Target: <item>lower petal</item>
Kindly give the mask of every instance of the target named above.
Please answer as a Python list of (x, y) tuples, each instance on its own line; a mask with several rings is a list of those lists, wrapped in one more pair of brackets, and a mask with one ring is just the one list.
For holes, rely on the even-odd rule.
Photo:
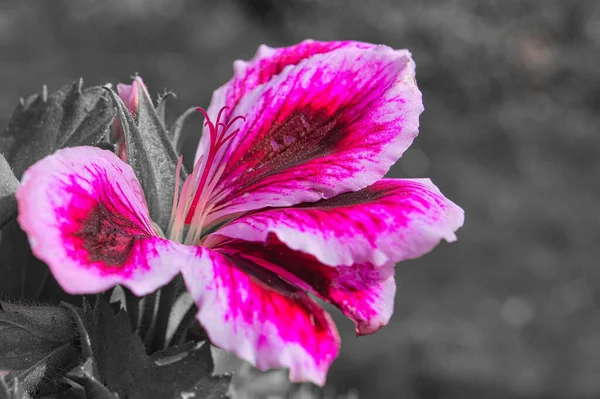
[(253, 260), (257, 263), (262, 264), (268, 263), (268, 267), (298, 287), (302, 288), (339, 308), (344, 315), (354, 321), (357, 335), (365, 335), (374, 333), (380, 328), (388, 323), (393, 312), (396, 287), (394, 276), (394, 263), (390, 262), (380, 266), (367, 263), (333, 267), (322, 264), (313, 256), (303, 252), (293, 250), (277, 239), (276, 235), (270, 234), (266, 244), (249, 242), (237, 240), (231, 240), (221, 243), (222, 250), (238, 254), (238, 256)]
[(324, 385), (328, 368), (339, 353), (339, 335), (329, 315), (304, 293), (271, 271), (263, 268), (247, 259), (198, 246), (196, 259), (181, 270), (187, 287), (199, 309), (197, 317), (214, 344), (231, 352), (262, 370), (273, 368), (289, 368), (291, 381), (309, 381), (319, 385)]
[(447, 198), (427, 179), (383, 179), (370, 186), (357, 192), (341, 194), (329, 200), (293, 207), (268, 210), (247, 215), (237, 219), (223, 227), (207, 240), (208, 244), (219, 235), (249, 241), (266, 242), (271, 232), (290, 248), (313, 255), (322, 263), (333, 266), (370, 263), (378, 266), (420, 256), (432, 250), (441, 240), (454, 241), (456, 237), (454, 232), (463, 224), (464, 215), (463, 210)]
[(143, 193), (132, 169), (111, 152), (92, 147), (75, 147), (61, 150), (39, 161), (26, 171), (16, 194), (19, 207), (19, 223), (28, 236), (33, 253), (47, 264), (62, 288), (68, 293), (77, 294), (100, 292), (117, 284), (125, 285), (138, 295), (145, 295), (170, 281), (188, 257), (182, 245), (158, 237), (152, 226)]

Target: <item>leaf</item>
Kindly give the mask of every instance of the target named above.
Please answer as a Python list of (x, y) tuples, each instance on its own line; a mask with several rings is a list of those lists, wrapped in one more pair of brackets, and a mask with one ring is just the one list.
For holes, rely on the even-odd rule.
[[(174, 193), (176, 168), (178, 161), (178, 157), (167, 133), (150, 99), (142, 86), (138, 85), (138, 98), (137, 123), (133, 118), (120, 98), (114, 91), (107, 87), (104, 88), (111, 94), (117, 109), (126, 142), (127, 160), (134, 170), (145, 194), (152, 220), (165, 231), (169, 221)], [(182, 170), (182, 181), (187, 175), (186, 171)]]
[(41, 358), (35, 363), (28, 368), (23, 370), (16, 370), (9, 373), (8, 376), (16, 378), (23, 381), (23, 385), (26, 391), (30, 393), (38, 391), (53, 391), (61, 384), (60, 379), (55, 378), (61, 376), (62, 372), (71, 368), (77, 364), (80, 358), (79, 353), (74, 343), (68, 342), (56, 348), (45, 356)]
[(99, 381), (98, 381), (94, 375), (92, 358), (88, 358), (84, 363), (71, 371), (68, 375), (70, 379), (79, 383), (85, 388), (86, 399), (118, 399), (119, 395), (112, 392)]
[[(102, 87), (81, 88), (84, 83), (80, 80), (49, 94), (46, 89), (23, 100), (16, 108), (5, 130), (0, 133), (0, 151), (14, 172), (14, 177), (20, 179), (24, 171), (35, 162), (62, 147), (81, 145), (94, 145), (100, 142), (113, 120), (116, 112)], [(46, 265), (32, 255), (27, 238), (14, 219), (10, 220), (10, 216), (15, 215), (16, 205), (14, 198), (15, 183), (9, 174), (10, 169), (0, 160), (0, 174), (2, 175), (0, 211), (0, 224), (3, 228), (0, 240), (0, 293), (9, 298), (34, 299), (42, 298), (53, 303), (63, 300), (75, 301), (73, 297), (66, 294), (58, 285), (50, 274)]]
[(70, 146), (85, 145), (94, 145), (99, 142), (106, 132), (115, 116), (114, 108), (107, 99), (105, 91), (100, 87), (81, 89), (84, 81), (80, 80), (49, 94), (44, 86), (42, 93), (35, 94), (20, 103), (15, 110), (4, 132), (0, 133), (0, 149), (13, 169), (16, 176), (19, 180), (24, 171), (35, 162), (61, 148)]
[(144, 340), (146, 346), (150, 353), (165, 349), (167, 342), (167, 334), (171, 317), (173, 311), (177, 300), (182, 294), (187, 292), (181, 275), (178, 275), (170, 282), (157, 291), (160, 294), (155, 298), (156, 304), (156, 311), (153, 315), (153, 328), (149, 330)]
[(28, 399), (31, 397), (27, 393), (22, 383), (18, 379), (14, 379), (12, 385), (13, 389), (11, 390), (6, 382), (5, 377), (0, 373), (0, 399)]
[(59, 307), (18, 305), (2, 302), (0, 313), (0, 370), (8, 371), (7, 378), (15, 378), (22, 382), (24, 389), (30, 393), (54, 388), (60, 384), (55, 377), (77, 364), (80, 358), (80, 354), (76, 344), (76, 331), (69, 312)]
[(174, 123), (171, 129), (172, 139), (175, 146), (176, 150), (180, 150), (183, 140), (183, 136), (182, 134), (183, 130), (183, 126), (190, 115), (196, 113), (197, 107), (192, 107), (187, 109), (184, 113), (180, 115)]
[[(56, 344), (68, 342), (74, 339), (76, 335), (76, 331), (73, 325), (72, 318), (68, 311), (60, 307), (50, 306), (33, 306), (11, 303), (0, 301), (0, 336), (4, 336), (8, 331), (17, 330)], [(4, 340), (0, 340), (0, 349), (5, 342)]]
[(3, 298), (10, 299), (35, 299), (54, 304), (64, 301), (75, 303), (80, 302), (80, 297), (70, 295), (64, 292), (52, 276), (47, 265), (33, 255), (30, 248), (27, 237), (20, 227), (16, 218), (7, 223), (0, 234), (0, 292)]
[(115, 314), (105, 299), (99, 297), (93, 310), (86, 311), (82, 318), (91, 343), (93, 358), (90, 364), (95, 368), (90, 374), (97, 373), (98, 380), (105, 384), (109, 390), (118, 393), (120, 397), (134, 399), (138, 398), (143, 399), (152, 397), (161, 398), (181, 398), (183, 393), (195, 394), (199, 398), (214, 398), (223, 397), (228, 388), (229, 378), (215, 378), (210, 376), (213, 366), (209, 345), (189, 343), (180, 347), (172, 348), (147, 356), (145, 348), (139, 336), (132, 332), (129, 316), (121, 309)]
[[(150, 358), (154, 363), (154, 371), (165, 381), (175, 380), (179, 383), (174, 395), (166, 397), (182, 397), (215, 398), (222, 398), (228, 390), (230, 382), (230, 377), (226, 376), (216, 377), (211, 376), (213, 365), (210, 350), (209, 342), (205, 341), (198, 344), (190, 342), (179, 347), (175, 347), (153, 354)], [(199, 378), (198, 372), (203, 372), (203, 377)]]
[(166, 120), (166, 106), (167, 100), (171, 97), (176, 98), (176, 96), (174, 92), (170, 91), (165, 91), (163, 94), (158, 96), (156, 111), (163, 126), (167, 127)]
[(15, 218), (17, 213), (17, 202), (14, 194), (17, 188), (19, 183), (5, 157), (0, 153), (0, 230), (4, 227), (8, 221)]

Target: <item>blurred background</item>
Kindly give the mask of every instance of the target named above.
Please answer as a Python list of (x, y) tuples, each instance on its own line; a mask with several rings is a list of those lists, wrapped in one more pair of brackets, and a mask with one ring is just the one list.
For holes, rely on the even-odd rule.
[[(168, 88), (178, 94), (170, 109), (172, 118), (192, 105), (207, 107), (212, 91), (231, 77), (233, 59), (250, 59), (260, 43), (281, 47), (309, 38), (324, 40), (355, 39), (411, 49), (417, 64), (417, 81), (424, 94), (425, 111), (421, 118), (421, 135), (389, 174), (395, 177), (431, 177), (447, 196), (465, 208), (467, 217), (456, 244), (441, 244), (432, 254), (397, 265), (396, 311), (390, 324), (373, 336), (355, 338), (352, 324), (332, 310), (344, 338), (341, 355), (332, 368), (328, 380), (340, 393), (356, 387), (362, 398), (447, 399), (462, 398), (600, 398), (600, 131), (600, 3), (596, 0), (488, 0), (368, 1), (346, 0), (207, 0), (203, 1), (181, 0), (1, 0), (0, 5), (0, 125), (4, 127), (19, 98), (40, 90), (45, 83), (52, 91), (82, 76), (87, 85), (124, 81), (138, 71), (154, 95)], [(199, 116), (188, 124), (190, 149), (195, 147), (201, 124)]]

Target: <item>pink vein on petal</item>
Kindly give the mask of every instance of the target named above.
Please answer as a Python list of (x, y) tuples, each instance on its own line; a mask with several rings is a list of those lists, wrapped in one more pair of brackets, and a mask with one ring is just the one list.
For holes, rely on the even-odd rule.
[(339, 352), (339, 336), (330, 316), (304, 293), (270, 271), (234, 254), (223, 253), (198, 246), (197, 258), (182, 270), (186, 285), (198, 308), (197, 318), (214, 344), (237, 355), (262, 370), (274, 368), (289, 368), (291, 381), (310, 381), (323, 386), (329, 367)]
[(349, 265), (365, 262), (380, 265), (420, 256), (428, 252), (443, 239), (453, 242), (456, 238), (455, 231), (463, 224), (464, 216), (462, 209), (448, 199), (427, 179), (383, 179), (358, 192), (341, 194), (329, 200), (293, 207), (259, 211), (243, 216), (225, 225), (207, 240), (207, 244), (221, 235), (248, 241), (266, 242), (269, 234), (273, 233), (290, 248), (313, 255), (321, 262), (330, 266)]
[(303, 202), (313, 202), (345, 192), (360, 190), (381, 178), (412, 142), (418, 131), (418, 116), (422, 110), (421, 97), (414, 80), (414, 64), (408, 52), (378, 46), (370, 49), (344, 48), (322, 54), (318, 54), (287, 67), (280, 73), (242, 98), (231, 114), (246, 116), (246, 121), (220, 154), (219, 162), (226, 165), (211, 201), (215, 204), (210, 220), (216, 220), (225, 215), (272, 206), (288, 206)]
[(47, 263), (58, 282), (69, 293), (98, 293), (117, 284), (123, 284), (139, 295), (144, 295), (167, 283), (187, 260), (190, 252), (181, 245), (158, 237), (153, 229), (142, 190), (131, 167), (110, 152), (93, 147), (75, 147), (61, 150), (39, 161), (27, 170), (16, 194), (19, 207), (18, 222), (28, 235), (33, 253)]

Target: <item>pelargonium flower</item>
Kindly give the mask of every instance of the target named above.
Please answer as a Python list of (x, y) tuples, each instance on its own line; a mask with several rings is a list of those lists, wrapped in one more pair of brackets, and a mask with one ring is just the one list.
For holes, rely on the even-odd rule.
[(170, 223), (164, 232), (151, 220), (143, 190), (132, 168), (112, 152), (92, 147), (64, 148), (33, 165), (25, 174), (18, 192), (19, 222), (28, 235), (33, 253), (48, 264), (59, 284), (69, 293), (96, 293), (120, 284), (140, 296), (154, 292), (180, 272), (198, 309), (197, 318), (214, 344), (263, 369), (290, 368), (290, 380), (324, 384), (327, 371), (339, 352), (340, 338), (331, 317), (311, 298), (311, 294), (333, 304), (355, 323), (357, 334), (371, 334), (390, 321), (395, 294), (394, 263), (429, 252), (442, 239), (452, 242), (463, 221), (463, 211), (444, 196), (428, 179), (391, 179), (382, 177), (410, 145), (418, 132), (418, 118), (424, 107), (414, 78), (415, 68), (409, 52), (366, 43), (306, 41), (284, 49), (261, 46), (250, 62), (235, 61), (233, 78), (215, 92), (205, 115), (206, 120), (193, 171), (180, 186), (178, 173)]

